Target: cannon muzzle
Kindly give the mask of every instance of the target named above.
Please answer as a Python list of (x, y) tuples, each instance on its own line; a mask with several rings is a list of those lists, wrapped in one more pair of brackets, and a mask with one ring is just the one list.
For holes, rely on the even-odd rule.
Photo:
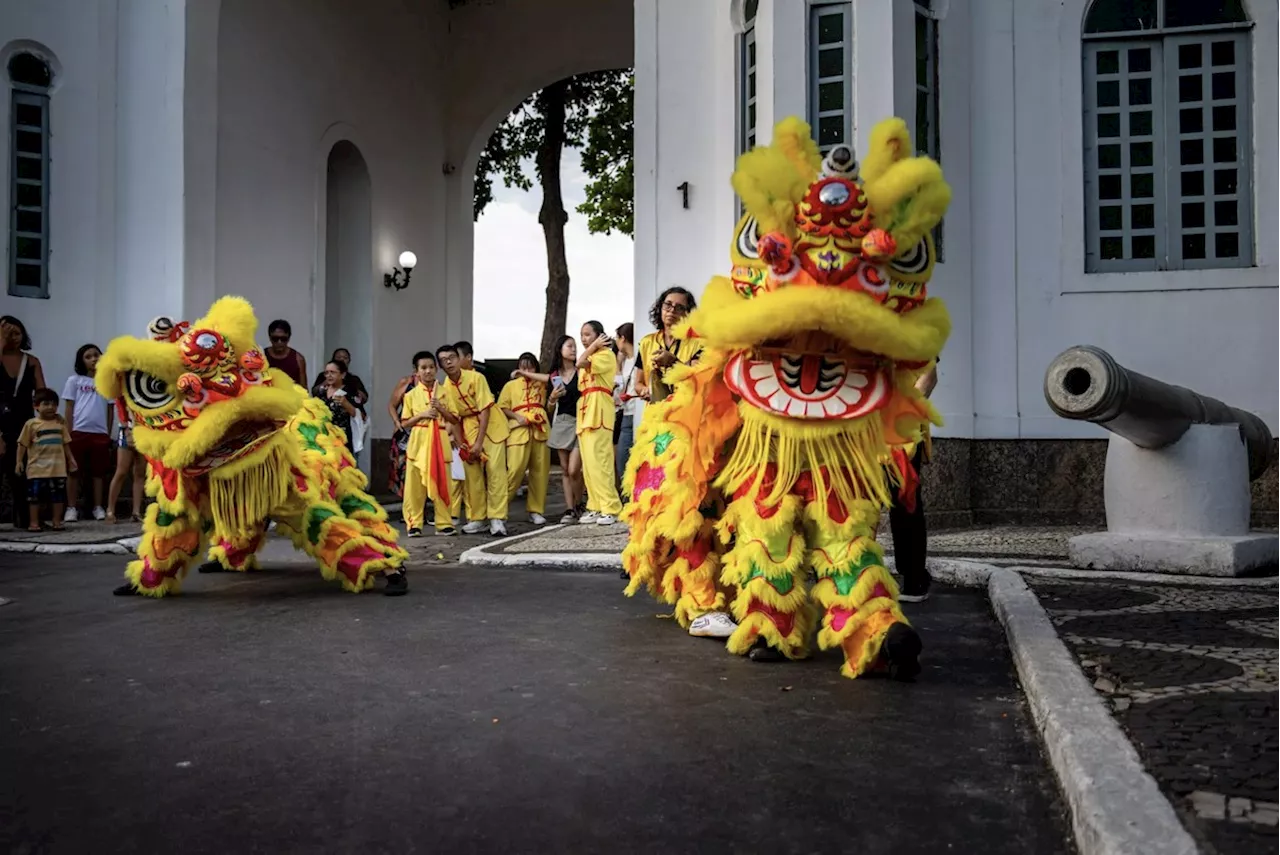
[(1265, 471), (1270, 461), (1273, 439), (1267, 425), (1257, 416), (1179, 386), (1168, 384), (1129, 370), (1120, 365), (1106, 352), (1093, 346), (1076, 346), (1064, 351), (1053, 360), (1046, 371), (1044, 385), (1045, 397), (1052, 410), (1063, 418), (1093, 422), (1143, 448), (1159, 449), (1177, 442), (1192, 424), (1237, 424), (1247, 448), (1250, 481), (1255, 480)]

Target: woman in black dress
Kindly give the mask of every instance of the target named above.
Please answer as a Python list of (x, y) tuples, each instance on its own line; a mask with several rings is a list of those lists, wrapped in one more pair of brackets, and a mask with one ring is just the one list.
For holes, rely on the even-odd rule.
[(325, 365), (321, 383), (313, 391), (314, 396), (325, 402), (329, 407), (334, 425), (344, 431), (347, 447), (354, 457), (353, 443), (350, 431), (352, 419), (359, 411), (345, 388), (344, 381), (347, 373), (345, 363), (331, 361)]
[(41, 364), (37, 357), (29, 353), (32, 343), (23, 323), (14, 316), (0, 316), (0, 362), (3, 366), (3, 372), (0, 376), (0, 463), (0, 479), (9, 486), (14, 524), (26, 527), (29, 523), (26, 479), (15, 473), (18, 439), (26, 422), (34, 417), (33, 395), (36, 389), (45, 388), (45, 380)]

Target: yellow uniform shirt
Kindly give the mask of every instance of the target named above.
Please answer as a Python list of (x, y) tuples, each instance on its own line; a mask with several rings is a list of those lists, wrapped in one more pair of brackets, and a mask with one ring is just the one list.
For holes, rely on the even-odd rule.
[(545, 441), (548, 436), (548, 420), (545, 407), (546, 393), (545, 384), (523, 378), (517, 378), (505, 384), (499, 395), (497, 405), (499, 409), (509, 410), (524, 416), (529, 422), (529, 426), (521, 425), (513, 419), (509, 423), (508, 446), (527, 444), (531, 438), (537, 441)]
[(579, 397), (576, 428), (578, 433), (588, 430), (603, 429), (612, 431), (615, 418), (615, 408), (612, 394), (615, 378), (618, 370), (616, 357), (610, 349), (604, 347), (593, 355), (588, 366), (579, 370), (578, 379)]
[[(447, 463), (453, 458), (448, 434), (442, 418), (418, 422), (411, 428), (406, 450), (406, 458), (423, 471), (428, 473), (431, 461), (435, 458), (436, 446), (440, 446), (440, 460)], [(429, 407), (433, 397), (439, 393), (439, 384), (430, 391), (420, 384), (415, 386), (405, 394), (401, 409), (401, 418), (406, 419), (426, 411)]]
[[(476, 371), (463, 369), (457, 381), (446, 377), (443, 383), (440, 400), (452, 412), (462, 419), (463, 434), (468, 443), (474, 443), (479, 435), (479, 414), (493, 407), (495, 401), (485, 378)], [(494, 443), (505, 443), (508, 433), (507, 418), (500, 412), (491, 412), (485, 439)]]
[[(637, 365), (636, 370), (640, 372), (648, 384), (652, 385), (652, 372), (656, 370), (653, 361), (654, 357), (663, 347), (663, 335), (661, 331), (656, 331), (643, 337), (637, 344)], [(680, 364), (691, 365), (696, 361), (703, 348), (702, 340), (698, 339), (686, 340), (675, 338), (670, 350)]]

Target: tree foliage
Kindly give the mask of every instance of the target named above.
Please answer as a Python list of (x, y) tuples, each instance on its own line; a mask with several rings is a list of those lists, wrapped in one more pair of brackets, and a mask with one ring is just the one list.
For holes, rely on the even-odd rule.
[[(585, 73), (563, 80), (565, 98), (564, 147), (582, 149), (581, 163), (590, 181), (585, 188), (587, 200), (575, 209), (588, 218), (588, 227), (592, 233), (633, 235), (633, 73), (629, 70)], [(542, 90), (523, 101), (492, 134), (476, 168), (473, 212), (476, 220), (493, 199), (494, 182), (499, 180), (507, 187), (529, 191), (538, 177), (536, 158), (547, 131)], [(533, 174), (528, 169), (528, 161), (535, 160)]]
[[(560, 163), (565, 147), (582, 149), (581, 163), (590, 181), (585, 188), (586, 201), (575, 209), (586, 216), (590, 232), (607, 234), (617, 231), (633, 237), (633, 74), (629, 71), (608, 71), (583, 74), (555, 82), (522, 102), (492, 134), (476, 168), (473, 215), (477, 220), (493, 198), (494, 180), (500, 180), (508, 187), (531, 191), (535, 174), (543, 196), (538, 219), (545, 237), (547, 265), (546, 309), (540, 351), (543, 366), (558, 366), (554, 347), (566, 328), (570, 277), (567, 264), (564, 232), (568, 217), (563, 204)], [(526, 166), (531, 158), (534, 166), (532, 176)]]

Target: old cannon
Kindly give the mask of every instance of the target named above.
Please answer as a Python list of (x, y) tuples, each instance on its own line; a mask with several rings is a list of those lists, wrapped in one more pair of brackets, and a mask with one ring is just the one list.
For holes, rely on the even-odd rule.
[(1274, 441), (1269, 428), (1259, 417), (1197, 393), (1125, 369), (1106, 352), (1091, 346), (1077, 346), (1064, 351), (1049, 364), (1043, 386), (1048, 405), (1061, 417), (1095, 423), (1111, 432), (1103, 481), (1108, 532), (1071, 538), (1068, 554), (1075, 565), (1087, 568), (1235, 576), (1276, 566), (1279, 541), (1275, 535), (1250, 534), (1250, 482), (1261, 476), (1270, 463)]

